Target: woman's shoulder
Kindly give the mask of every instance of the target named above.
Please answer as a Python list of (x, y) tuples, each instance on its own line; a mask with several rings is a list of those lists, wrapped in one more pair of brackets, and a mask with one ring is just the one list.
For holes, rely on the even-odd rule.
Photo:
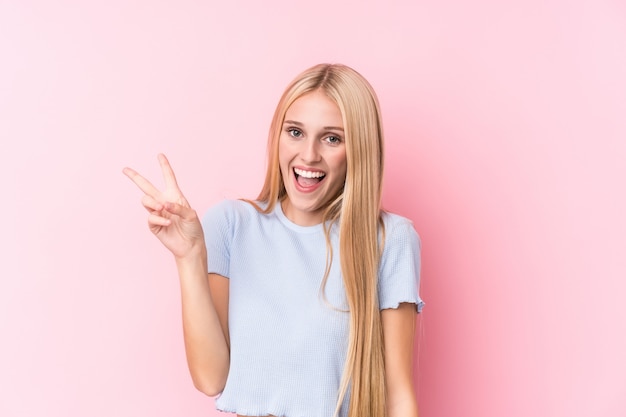
[(260, 215), (261, 213), (260, 209), (263, 209), (263, 203), (261, 203), (249, 200), (242, 200), (227, 199), (220, 201), (209, 208), (204, 215), (203, 222), (220, 221), (230, 223), (236, 222), (245, 219), (249, 219)]
[(381, 215), (385, 228), (410, 228), (414, 229), (414, 225), (412, 220), (408, 218), (398, 214), (387, 211), (382, 211)]
[(420, 240), (419, 236), (411, 219), (392, 212), (383, 211), (381, 215), (384, 227), (384, 232), (386, 240), (398, 240), (403, 241), (407, 239), (416, 240), (419, 245)]
[(207, 212), (227, 213), (242, 214), (247, 214), (257, 212), (259, 212), (265, 208), (265, 203), (260, 202), (251, 200), (240, 199), (236, 200), (230, 199), (225, 199), (216, 203), (209, 208)]
[(256, 210), (255, 205), (263, 209), (263, 204), (255, 201), (242, 199), (225, 199), (216, 203), (208, 209), (208, 211), (229, 212), (247, 212), (251, 210)]

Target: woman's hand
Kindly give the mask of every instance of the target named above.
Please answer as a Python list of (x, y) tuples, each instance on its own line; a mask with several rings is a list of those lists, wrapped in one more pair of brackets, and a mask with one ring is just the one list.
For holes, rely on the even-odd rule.
[(230, 356), (227, 326), (228, 290), (228, 280), (222, 277), (215, 287), (215, 291), (220, 300), (218, 313), (212, 297), (210, 284), (208, 279), (206, 249), (202, 227), (196, 213), (189, 205), (178, 186), (174, 173), (166, 157), (160, 153), (158, 157), (165, 182), (165, 191), (160, 191), (141, 175), (129, 168), (124, 168), (123, 172), (143, 191), (142, 205), (147, 209), (149, 228), (157, 237), (175, 256), (181, 285), (183, 329), (188, 366), (195, 386), (204, 393), (213, 396), (221, 392), (225, 385), (229, 370)]
[(192, 209), (179, 188), (173, 171), (165, 155), (159, 153), (158, 158), (165, 182), (165, 190), (161, 192), (146, 179), (131, 168), (124, 168), (123, 173), (128, 177), (143, 191), (144, 195), (141, 201), (143, 205), (149, 213), (148, 220), (149, 228), (177, 259), (183, 259), (189, 256), (200, 254), (205, 250), (204, 238), (202, 228), (196, 212)]

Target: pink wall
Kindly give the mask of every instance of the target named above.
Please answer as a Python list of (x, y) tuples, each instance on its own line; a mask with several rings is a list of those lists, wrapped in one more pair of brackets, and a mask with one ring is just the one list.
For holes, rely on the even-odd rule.
[(5, 1), (0, 2), (0, 120), (3, 236), (0, 269), (0, 415), (62, 417), (217, 416), (211, 400), (194, 391), (187, 374), (180, 329), (178, 288), (172, 261), (147, 231), (138, 192), (119, 170), (129, 164), (158, 181), (157, 151), (168, 153), (189, 198), (200, 212), (223, 197), (256, 196), (264, 168), (265, 137), (273, 108), (283, 87), (298, 71), (321, 61), (342, 61), (360, 70), (375, 85), (383, 104), (388, 140), (386, 207), (414, 219), (424, 243), (423, 297), (427, 300), (419, 347), (419, 397), (423, 417), (626, 416), (626, 316), (622, 304), (626, 290), (626, 163), (626, 7), (619, 1), (476, 1), (300, 2), (100, 1)]

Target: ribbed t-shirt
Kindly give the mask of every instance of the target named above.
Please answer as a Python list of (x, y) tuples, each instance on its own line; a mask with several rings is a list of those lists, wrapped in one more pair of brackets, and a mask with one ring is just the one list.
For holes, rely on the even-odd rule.
[[(331, 228), (330, 238), (333, 251), (333, 260), (328, 278), (322, 293), (322, 282), (326, 266), (326, 242), (322, 224), (306, 227), (297, 225), (286, 218), (279, 203), (271, 214), (260, 213), (249, 202), (226, 200), (208, 210), (202, 220), (207, 248), (209, 273), (216, 273), (229, 279), (229, 301), (230, 367), (224, 391), (215, 399), (218, 410), (250, 416), (313, 417), (333, 417), (347, 350), (349, 327), (349, 313), (340, 269), (337, 227)], [(420, 241), (411, 221), (398, 215), (384, 213), (385, 239), (379, 274), (379, 304), (381, 309), (396, 308), (403, 302), (414, 303), (418, 313), (424, 304), (418, 294), (420, 263)], [(346, 397), (339, 415), (346, 416), (349, 401)]]

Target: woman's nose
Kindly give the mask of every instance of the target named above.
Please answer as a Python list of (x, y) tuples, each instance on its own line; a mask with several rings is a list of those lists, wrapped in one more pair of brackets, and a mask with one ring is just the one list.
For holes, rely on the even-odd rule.
[(320, 145), (317, 140), (312, 139), (304, 142), (304, 146), (301, 152), (301, 157), (303, 161), (308, 163), (317, 162), (321, 159), (321, 155), (319, 147)]

